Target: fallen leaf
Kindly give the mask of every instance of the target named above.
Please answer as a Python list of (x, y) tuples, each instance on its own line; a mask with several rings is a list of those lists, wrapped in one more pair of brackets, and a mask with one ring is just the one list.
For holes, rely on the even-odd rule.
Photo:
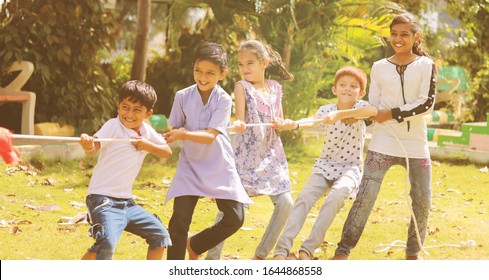
[(241, 227), (240, 230), (247, 231), (251, 231), (254, 229), (250, 227)]
[(73, 188), (64, 188), (63, 191), (64, 192), (68, 193), (73, 191)]
[(167, 179), (163, 179), (165, 180), (162, 180), (162, 183), (165, 185), (170, 185), (172, 181)]
[(18, 224), (16, 225), (25, 224), (32, 224), (32, 221), (27, 220), (23, 219), (25, 220), (15, 220), (9, 223), (14, 224)]
[(15, 194), (0, 194), (0, 196), (10, 197), (14, 197), (17, 195)]
[(22, 230), (17, 226), (15, 226), (10, 229), (10, 234), (18, 234), (22, 232)]
[(69, 201), (68, 203), (73, 206), (76, 207), (86, 207), (86, 204), (84, 203), (73, 201)]
[(35, 206), (27, 204), (24, 205), (24, 206), (30, 209), (44, 211), (61, 210), (61, 207), (59, 205), (55, 204), (51, 204), (40, 206)]
[(461, 192), (457, 190), (452, 188), (449, 188), (445, 191), (450, 192), (454, 192), (458, 194), (462, 193)]
[(143, 187), (148, 188), (156, 188), (157, 186), (155, 183), (151, 182), (145, 182), (147, 183), (143, 183)]
[(82, 224), (86, 224), (88, 223), (87, 216), (88, 218), (88, 214), (86, 212), (84, 213), (79, 213), (76, 215), (72, 217), (68, 217), (66, 216), (61, 217), (61, 222), (58, 224), (61, 225), (67, 225)]
[(46, 179), (41, 182), (41, 185), (46, 186), (54, 186), (56, 182), (54, 179), (50, 178)]

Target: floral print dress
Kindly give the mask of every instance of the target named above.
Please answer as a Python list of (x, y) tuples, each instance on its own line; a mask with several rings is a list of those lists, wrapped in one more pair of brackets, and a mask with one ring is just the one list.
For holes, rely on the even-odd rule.
[[(277, 195), (282, 193), (291, 191), (291, 186), (287, 161), (280, 136), (275, 129), (270, 126), (255, 126), (253, 127), (247, 127), (243, 133), (236, 133), (234, 140), (234, 148), (235, 152), (237, 169), (243, 185), (249, 196), (268, 195)], [(282, 90), (281, 86), (277, 81), (271, 80), (266, 80), (270, 89), (270, 97), (266, 98), (257, 92), (255, 88), (248, 82), (243, 80), (238, 82), (244, 87), (246, 104), (245, 123), (249, 124), (266, 123), (270, 123), (273, 117), (279, 117), (281, 112)]]

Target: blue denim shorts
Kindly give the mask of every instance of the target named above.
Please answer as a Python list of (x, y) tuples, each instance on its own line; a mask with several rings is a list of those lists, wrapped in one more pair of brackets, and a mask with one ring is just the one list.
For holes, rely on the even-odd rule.
[(86, 198), (90, 222), (92, 226), (89, 230), (89, 235), (95, 239), (95, 243), (89, 250), (97, 253), (97, 259), (111, 259), (117, 243), (121, 236), (124, 230), (144, 238), (151, 249), (159, 247), (166, 247), (171, 246), (171, 242), (168, 231), (162, 223), (158, 216), (150, 213), (135, 203), (134, 199), (122, 199), (105, 196), (104, 195), (90, 194)]

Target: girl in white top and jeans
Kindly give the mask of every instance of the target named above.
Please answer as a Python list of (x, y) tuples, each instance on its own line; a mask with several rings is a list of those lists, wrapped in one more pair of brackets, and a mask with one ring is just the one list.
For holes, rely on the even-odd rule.
[[(435, 84), (436, 74), (436, 65), (427, 53), (421, 47), (422, 38), (419, 24), (413, 15), (406, 13), (395, 16), (390, 26), (390, 43), (396, 53), (391, 57), (374, 62), (371, 72), (371, 82), (369, 92), (369, 103), (378, 108), (378, 115), (370, 119), (375, 121), (371, 140), (365, 162), (364, 172), (357, 197), (350, 211), (343, 228), (342, 236), (335, 253), (334, 259), (348, 259), (350, 252), (356, 245), (363, 231), (368, 218), (373, 207), (385, 174), (391, 166), (398, 164), (406, 167), (406, 155), (409, 159), (410, 194), (412, 201), (412, 208), (417, 222), (421, 243), (425, 241), (429, 213), (431, 204), (431, 182), (432, 176), (430, 156), (427, 141), (427, 127), (423, 116), (431, 111), (434, 103), (436, 88)], [(421, 259), (417, 255), (421, 249), (419, 244), (413, 218), (410, 220), (406, 249), (406, 259), (411, 260)]]

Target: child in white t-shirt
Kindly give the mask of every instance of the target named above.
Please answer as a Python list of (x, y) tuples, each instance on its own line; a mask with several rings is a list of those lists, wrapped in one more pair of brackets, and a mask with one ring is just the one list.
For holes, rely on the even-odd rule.
[[(164, 252), (164, 248), (171, 245), (169, 234), (159, 218), (136, 204), (132, 197), (132, 187), (148, 152), (162, 158), (167, 158), (171, 156), (172, 152), (163, 137), (156, 132), (150, 125), (143, 121), (153, 113), (153, 108), (157, 98), (155, 90), (148, 84), (134, 80), (125, 83), (119, 92), (118, 117), (107, 121), (93, 137), (82, 133), (80, 143), (87, 156), (93, 156), (100, 150), (97, 164), (94, 169), (90, 182), (86, 199), (91, 226), (89, 233), (95, 239), (95, 243), (85, 254), (82, 259), (112, 259), (116, 245), (124, 230), (143, 237), (149, 246), (146, 259), (161, 260)], [(98, 142), (93, 138), (134, 139), (129, 141)]]

